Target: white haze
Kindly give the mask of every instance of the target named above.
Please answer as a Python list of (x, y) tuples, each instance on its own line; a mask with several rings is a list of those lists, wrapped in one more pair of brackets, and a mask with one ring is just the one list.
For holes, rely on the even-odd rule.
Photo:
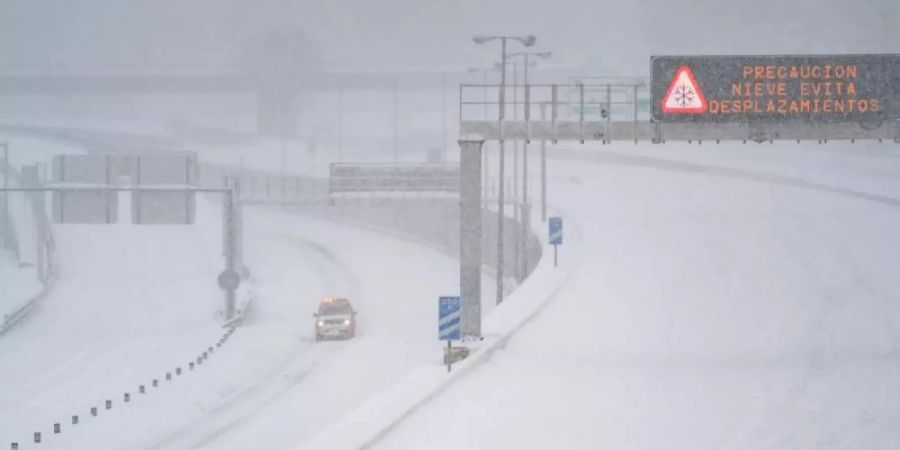
[(539, 46), (559, 52), (555, 64), (600, 69), (607, 73), (645, 75), (650, 54), (676, 54), (894, 52), (900, 39), (900, 2), (893, 0), (768, 0), (746, 1), (696, 0), (692, 1), (648, 0), (630, 2), (569, 0), (546, 2), (531, 1), (311, 0), (266, 0), (127, 1), (115, 0), (6, 0), (0, 8), (0, 69), (10, 71), (50, 71), (105, 72), (127, 70), (247, 70), (248, 53), (279, 37), (305, 62), (303, 70), (392, 69), (407, 67), (462, 67), (492, 59), (494, 55), (470, 43), (470, 36), (477, 33), (530, 33), (539, 36)]

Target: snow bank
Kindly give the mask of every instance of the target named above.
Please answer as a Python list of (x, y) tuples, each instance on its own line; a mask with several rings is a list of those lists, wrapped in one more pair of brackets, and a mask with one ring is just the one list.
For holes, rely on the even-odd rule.
[[(828, 172), (842, 169), (829, 159), (855, 163), (844, 166), (839, 187), (865, 192), (876, 172), (891, 174), (899, 170), (893, 155), (883, 155), (872, 165), (850, 151), (840, 157), (807, 149), (800, 155), (782, 143), (753, 163), (741, 162), (746, 153), (725, 164), (744, 173), (712, 170), (708, 160), (691, 168), (667, 162), (679, 155), (648, 155), (669, 149), (636, 149), (646, 157), (636, 165), (630, 151), (589, 155), (595, 163), (552, 161), (552, 200), (577, 218), (583, 232), (566, 246), (582, 246), (586, 255), (551, 303), (492, 356), (491, 364), (478, 366), (378, 441), (374, 448), (855, 448), (894, 448), (900, 445), (900, 360), (897, 353), (900, 304), (892, 300), (900, 288), (890, 268), (899, 249), (894, 233), (900, 222), (896, 206), (843, 193), (759, 178), (761, 166), (779, 166), (793, 176), (828, 186)], [(887, 181), (879, 186), (879, 195), (898, 193)], [(703, 158), (728, 159), (714, 147)], [(683, 159), (702, 158), (694, 151)]]

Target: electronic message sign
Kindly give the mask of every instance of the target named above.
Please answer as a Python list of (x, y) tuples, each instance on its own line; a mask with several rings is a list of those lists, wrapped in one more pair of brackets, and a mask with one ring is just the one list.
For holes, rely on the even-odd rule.
[(852, 122), (875, 124), (900, 117), (900, 55), (831, 55), (797, 56), (651, 56), (652, 84), (652, 118), (658, 122), (776, 122), (835, 123)]

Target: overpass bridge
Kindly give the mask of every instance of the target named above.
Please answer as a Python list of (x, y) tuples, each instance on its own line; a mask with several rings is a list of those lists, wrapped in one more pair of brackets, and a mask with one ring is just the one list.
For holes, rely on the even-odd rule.
[(270, 74), (230, 71), (201, 71), (177, 70), (156, 72), (144, 71), (72, 72), (20, 72), (0, 71), (0, 96), (114, 95), (131, 94), (223, 94), (246, 93), (256, 95), (256, 120), (258, 132), (269, 135), (292, 136), (296, 133), (296, 120), (305, 91), (327, 92), (366, 91), (384, 92), (388, 97), (384, 103), (389, 104), (402, 84), (403, 90), (431, 90), (446, 89), (450, 82), (459, 82), (464, 75), (464, 71), (454, 69), (440, 70), (423, 70), (414, 69), (405, 71), (333, 72), (312, 72), (293, 75)]

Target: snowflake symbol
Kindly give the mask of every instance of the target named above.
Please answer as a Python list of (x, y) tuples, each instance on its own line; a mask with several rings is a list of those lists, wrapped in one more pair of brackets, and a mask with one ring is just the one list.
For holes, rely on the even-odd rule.
[(688, 107), (693, 105), (696, 99), (696, 93), (690, 85), (685, 84), (681, 84), (676, 87), (674, 94), (674, 98), (676, 102), (679, 107)]

